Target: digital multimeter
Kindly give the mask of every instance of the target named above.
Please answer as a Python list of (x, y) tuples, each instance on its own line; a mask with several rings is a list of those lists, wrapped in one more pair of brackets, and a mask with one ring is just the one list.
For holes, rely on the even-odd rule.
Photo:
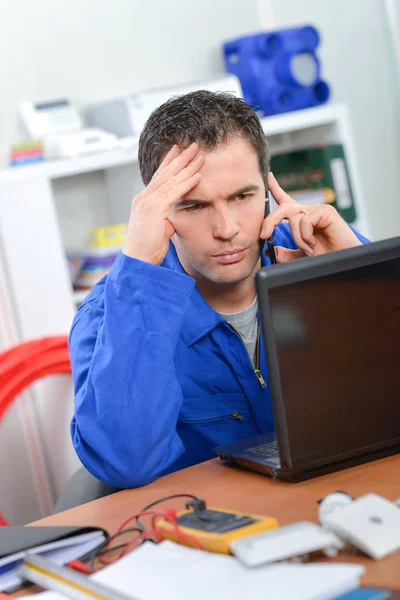
[[(213, 507), (201, 509), (187, 510), (177, 514), (176, 521), (181, 532), (197, 539), (206, 550), (217, 553), (230, 554), (230, 543), (234, 540), (275, 528), (279, 526), (277, 519), (253, 514), (246, 514), (235, 511), (228, 511)], [(179, 541), (174, 525), (165, 519), (160, 519), (157, 524), (161, 534), (162, 539), (170, 539), (174, 541)], [(184, 536), (181, 543), (185, 543)]]

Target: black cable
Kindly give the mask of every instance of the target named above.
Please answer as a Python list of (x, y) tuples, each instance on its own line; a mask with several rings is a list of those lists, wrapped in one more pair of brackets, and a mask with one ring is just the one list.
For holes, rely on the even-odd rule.
[[(98, 556), (103, 556), (103, 555), (119, 549), (125, 548), (130, 542), (129, 542), (115, 546), (111, 548), (106, 549), (100, 552)], [(155, 543), (153, 540), (149, 539), (142, 539), (139, 544), (140, 545), (141, 545), (145, 542), (148, 542)]]
[(107, 546), (110, 540), (110, 537), (107, 532), (107, 535), (103, 541), (97, 546), (93, 549), (86, 553), (82, 556), (78, 557), (80, 562), (85, 562), (89, 561), (92, 555), (92, 554), (96, 554), (100, 552), (105, 546)]
[[(119, 546), (115, 546), (112, 548), (110, 548), (102, 551), (99, 556), (106, 554), (115, 550), (121, 549), (126, 547), (130, 542), (126, 542), (128, 543), (117, 545)], [(151, 541), (152, 540), (148, 540), (144, 539), (145, 540), (141, 540), (139, 545), (140, 545), (147, 541)]]
[(95, 549), (89, 554), (84, 558), (91, 561), (89, 567), (92, 574), (94, 571), (94, 563), (95, 559), (102, 555), (102, 554), (125, 546), (130, 542), (126, 542), (126, 543), (119, 546), (104, 550), (102, 549), (107, 546), (118, 537), (126, 533), (134, 531), (141, 533), (143, 532), (136, 527), (125, 529), (112, 535), (103, 543)]
[[(95, 558), (97, 558), (106, 554), (126, 547), (130, 542), (126, 542), (128, 543), (121, 544), (108, 549), (102, 551), (95, 557), (91, 560), (91, 566), (90, 564), (91, 573), (94, 573), (94, 562)], [(145, 542), (155, 543), (153, 540), (149, 539), (143, 539), (138, 543), (139, 547), (141, 545)]]
[[(84, 558), (86, 561), (90, 560), (90, 565), (89, 567), (92, 574), (94, 571), (94, 561), (101, 555), (126, 546), (128, 542), (112, 548), (102, 549), (107, 546), (118, 537), (129, 532), (136, 531), (139, 533), (144, 533), (145, 529), (139, 519), (139, 517), (136, 517), (136, 527), (125, 529), (110, 536), (92, 552), (87, 554)], [(195, 508), (204, 509), (205, 507), (205, 502), (194, 495), (185, 493), (181, 494), (174, 494), (159, 499), (145, 506), (140, 512), (145, 512), (156, 505), (171, 499), (184, 497), (185, 498), (191, 498), (194, 503), (187, 503), (187, 508), (189, 504)], [(142, 540), (141, 543), (142, 543), (147, 540)]]
[[(175, 494), (168, 496), (164, 497), (153, 502), (143, 508), (140, 512), (144, 512), (148, 510), (156, 505), (168, 500), (176, 498), (183, 497), (191, 498), (195, 501), (201, 501), (198, 497), (191, 494), (187, 494), (183, 493), (185, 494)], [(137, 516), (136, 521), (137, 526), (143, 533), (145, 530), (138, 517)]]

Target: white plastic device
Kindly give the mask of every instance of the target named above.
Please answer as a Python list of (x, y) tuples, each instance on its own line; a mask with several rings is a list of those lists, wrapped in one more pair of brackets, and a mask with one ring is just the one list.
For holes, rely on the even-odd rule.
[(20, 108), (21, 118), (30, 137), (43, 140), (45, 158), (74, 157), (91, 153), (113, 149), (119, 145), (119, 141), (115, 134), (96, 128), (84, 128), (81, 118), (77, 110), (67, 98), (39, 103), (27, 102), (21, 103)]
[(229, 92), (239, 97), (243, 96), (239, 79), (234, 74), (225, 74), (221, 77), (154, 89), (139, 91), (129, 95), (95, 104), (89, 105), (86, 110), (88, 121), (91, 125), (113, 132), (119, 137), (134, 136), (139, 136), (147, 119), (154, 110), (173, 96), (180, 96), (198, 90), (208, 90), (214, 92)]
[(242, 563), (249, 567), (254, 567), (262, 564), (266, 564), (303, 556), (318, 551), (322, 551), (328, 556), (335, 556), (343, 546), (342, 541), (332, 532), (324, 529), (315, 523), (303, 521), (235, 540), (230, 545), (230, 550)]
[(47, 158), (68, 157), (74, 157), (101, 151), (110, 150), (119, 146), (119, 140), (114, 134), (95, 128), (86, 128), (79, 131), (62, 134), (47, 136), (44, 141), (45, 154)]
[(319, 521), (322, 526), (325, 526), (327, 517), (328, 517), (336, 511), (342, 509), (347, 506), (353, 502), (353, 498), (348, 494), (344, 492), (338, 491), (330, 494), (325, 497), (319, 502), (318, 515)]
[(378, 560), (400, 549), (400, 511), (397, 505), (378, 495), (372, 493), (360, 497), (340, 509), (324, 517), (324, 526), (343, 540), (348, 542), (374, 559)]
[(19, 109), (21, 118), (26, 129), (30, 137), (34, 139), (42, 139), (49, 135), (58, 134), (75, 131), (82, 129), (83, 125), (81, 118), (75, 106), (66, 98), (37, 103), (26, 101), (21, 103)]

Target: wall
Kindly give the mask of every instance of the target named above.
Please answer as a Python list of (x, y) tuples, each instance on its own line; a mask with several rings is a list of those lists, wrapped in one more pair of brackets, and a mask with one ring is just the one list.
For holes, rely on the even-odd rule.
[(400, 132), (398, 126), (399, 109), (394, 91), (400, 84), (393, 66), (390, 46), (387, 42), (388, 32), (385, 24), (384, 3), (380, 0), (270, 0), (270, 7), (276, 27), (283, 27), (303, 23), (315, 24), (322, 36), (320, 53), (323, 63), (323, 74), (332, 87), (334, 102), (345, 102), (349, 106), (361, 176), (373, 239), (378, 239), (400, 235), (400, 204), (398, 200), (400, 185)]
[[(223, 73), (220, 48), (222, 40), (260, 29), (259, 8), (257, 0), (202, 0), (201, 4), (178, 0), (145, 2), (136, 0), (20, 0), (0, 0), (1, 15), (0, 28), (0, 78), (2, 85), (0, 120), (0, 168), (6, 166), (8, 145), (24, 136), (17, 115), (18, 104), (25, 99), (37, 101), (67, 96), (80, 108), (89, 103), (147, 88), (213, 77)], [(3, 458), (0, 462), (0, 507), (11, 522), (15, 524), (38, 518), (48, 510), (49, 501), (55, 500), (67, 479), (76, 467), (68, 432), (72, 393), (70, 380), (52, 378), (46, 384), (46, 394), (38, 392), (44, 382), (36, 384), (33, 392), (12, 408), (1, 425), (0, 454)], [(61, 180), (54, 183), (56, 206), (65, 243), (72, 246), (76, 237), (82, 238), (95, 212), (100, 225), (107, 218), (104, 205), (104, 179), (100, 173), (76, 177), (76, 186)], [(35, 422), (36, 439), (29, 440), (18, 405), (31, 408), (30, 415)], [(48, 473), (48, 487), (37, 474), (38, 468)], [(60, 447), (65, 448), (65, 461), (62, 465), (58, 459)], [(71, 223), (75, 218), (77, 234), (71, 239)], [(0, 347), (3, 340), (0, 306)], [(41, 465), (33, 458), (44, 455)], [(1, 274), (1, 251), (0, 247), (0, 278)], [(42, 418), (46, 414), (46, 425)]]
[(259, 29), (259, 16), (257, 0), (204, 0), (197, 2), (178, 0), (144, 2), (139, 0), (57, 0), (1, 0), (0, 41), (0, 79), (2, 86), (0, 121), (0, 165), (5, 165), (8, 145), (23, 135), (18, 121), (17, 108), (22, 99), (37, 101), (67, 96), (80, 107), (90, 102), (114, 97), (137, 90), (195, 80), (220, 74), (223, 70), (220, 54), (221, 40)]
[[(388, 38), (383, 19), (384, 3), (380, 0), (248, 0), (203, 0), (200, 4), (181, 0), (142, 2), (138, 0), (115, 0), (112, 4), (107, 0), (1, 0), (0, 55), (8, 59), (0, 61), (0, 79), (3, 83), (0, 116), (0, 168), (6, 166), (8, 145), (25, 137), (16, 112), (19, 104), (24, 99), (39, 100), (68, 96), (81, 108), (90, 102), (113, 97), (140, 89), (199, 79), (220, 74), (223, 70), (219, 49), (221, 40), (255, 30), (273, 23), (280, 26), (309, 22), (314, 23), (322, 34), (323, 42), (320, 50), (326, 78), (332, 85), (334, 101), (345, 101), (350, 108), (363, 183), (374, 239), (400, 234), (400, 205), (397, 201), (400, 177), (397, 167), (400, 157), (398, 119), (396, 115), (394, 87), (399, 85), (390, 62)], [(91, 189), (100, 196), (103, 192), (103, 180), (92, 176)]]

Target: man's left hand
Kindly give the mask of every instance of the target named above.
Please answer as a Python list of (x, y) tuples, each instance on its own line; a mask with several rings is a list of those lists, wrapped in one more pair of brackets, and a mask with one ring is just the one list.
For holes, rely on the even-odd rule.
[(265, 240), (271, 236), (276, 226), (284, 220), (288, 220), (292, 235), (299, 250), (293, 250), (277, 246), (275, 249), (278, 262), (285, 262), (306, 256), (314, 256), (355, 246), (362, 245), (355, 234), (334, 208), (328, 204), (298, 204), (285, 192), (281, 188), (272, 173), (268, 173), (268, 188), (278, 206), (272, 213), (265, 218), (261, 231), (260, 237)]

